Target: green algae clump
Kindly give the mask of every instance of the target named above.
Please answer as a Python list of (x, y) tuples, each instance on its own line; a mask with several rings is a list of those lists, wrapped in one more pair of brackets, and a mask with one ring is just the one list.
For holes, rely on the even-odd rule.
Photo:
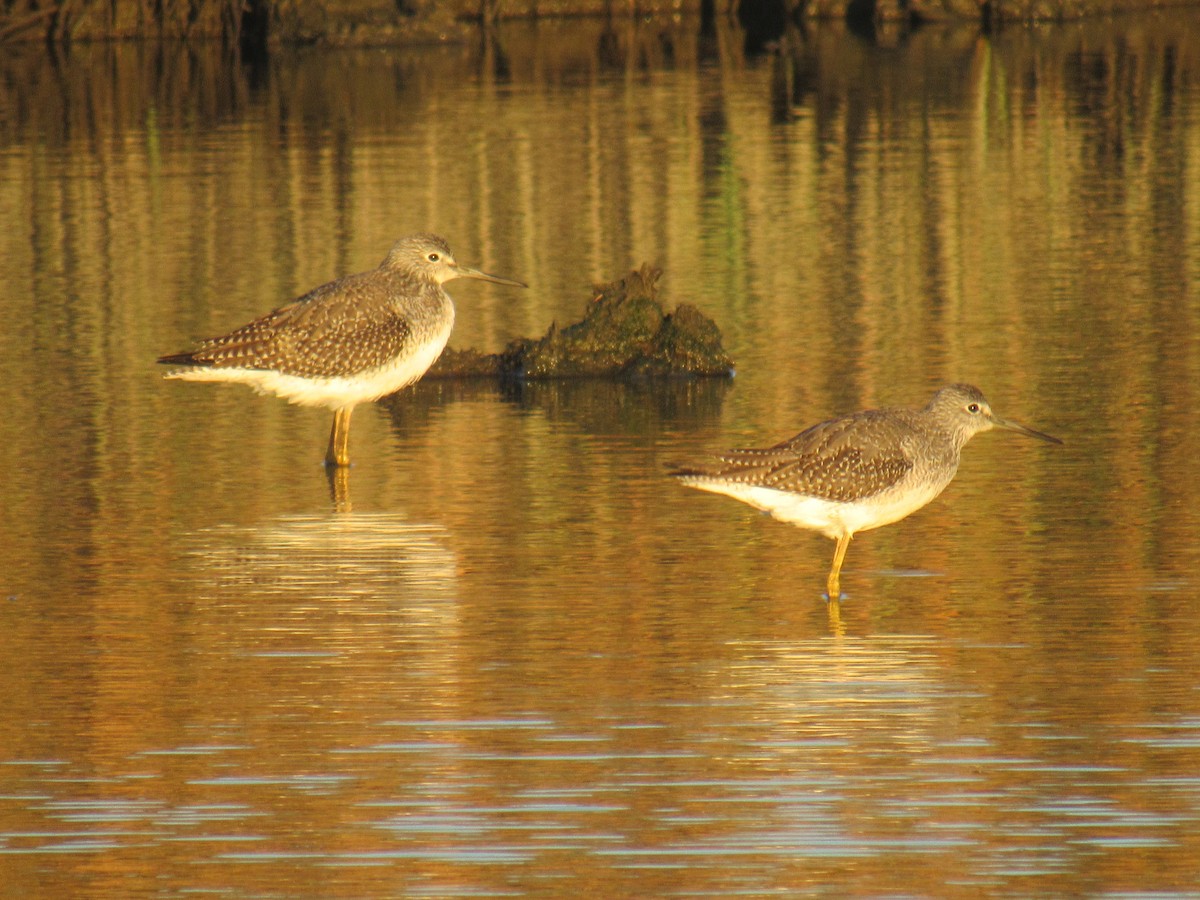
[(447, 350), (426, 377), (465, 377), (491, 375), (530, 380), (602, 377), (624, 379), (733, 375), (733, 361), (723, 349), (720, 331), (714, 322), (690, 304), (681, 304), (669, 314), (657, 299), (657, 283), (663, 272), (646, 264), (621, 279), (597, 287), (581, 321), (561, 329), (554, 323), (542, 338), (514, 340), (501, 354), (481, 354), (472, 350)]

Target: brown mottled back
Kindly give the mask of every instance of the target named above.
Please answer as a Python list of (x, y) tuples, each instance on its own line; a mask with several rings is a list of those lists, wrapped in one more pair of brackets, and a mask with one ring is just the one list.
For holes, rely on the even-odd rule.
[(397, 357), (414, 336), (410, 319), (399, 312), (393, 303), (380, 303), (381, 298), (404, 297), (410, 307), (424, 292), (426, 304), (437, 304), (440, 292), (435, 285), (426, 285), (383, 267), (371, 271), (345, 277), (313, 290), (302, 297), (227, 334), (202, 341), (195, 351), (164, 358), (161, 362), (183, 365), (264, 369), (302, 377), (346, 376), (383, 365)]
[(875, 495), (896, 485), (915, 466), (910, 449), (917, 438), (918, 412), (906, 409), (867, 410), (815, 425), (792, 438), (769, 448), (733, 450), (720, 454), (712, 464), (694, 467), (674, 473), (687, 478), (704, 478), (776, 489), (837, 502), (852, 502)]

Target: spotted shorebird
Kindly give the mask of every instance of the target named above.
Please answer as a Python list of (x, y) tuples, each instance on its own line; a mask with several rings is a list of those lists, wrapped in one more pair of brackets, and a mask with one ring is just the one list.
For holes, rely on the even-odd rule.
[(995, 415), (981, 392), (971, 385), (957, 384), (940, 389), (923, 409), (893, 408), (863, 411), (820, 423), (771, 448), (736, 450), (722, 454), (712, 463), (672, 472), (687, 486), (733, 497), (788, 523), (820, 532), (837, 542), (827, 587), (830, 600), (840, 599), (840, 569), (853, 534), (897, 522), (931, 502), (949, 485), (956, 473), (963, 447), (975, 434), (995, 428), (1007, 429), (1059, 445), (1061, 440)]
[(432, 234), (419, 234), (398, 240), (377, 269), (339, 278), (227, 334), (201, 341), (197, 350), (162, 357), (157, 362), (179, 367), (165, 377), (189, 380), (244, 383), (264, 394), (274, 394), (299, 405), (333, 409), (334, 417), (325, 463), (330, 466), (349, 466), (348, 435), (351, 413), (357, 404), (384, 397), (416, 382), (440, 356), (454, 325), (455, 307), (443, 284), (457, 278), (469, 278), (522, 287), (527, 285), (458, 264), (445, 240)]

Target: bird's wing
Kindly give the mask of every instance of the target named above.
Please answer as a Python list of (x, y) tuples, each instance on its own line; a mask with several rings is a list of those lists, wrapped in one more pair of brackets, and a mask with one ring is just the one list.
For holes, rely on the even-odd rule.
[(325, 377), (353, 373), (375, 368), (398, 356), (411, 339), (412, 328), (408, 320), (391, 306), (358, 301), (366, 286), (358, 277), (349, 276), (316, 289), (294, 301), (224, 335), (202, 341), (195, 351), (159, 359), (162, 363), (197, 366), (238, 367), (271, 370), (303, 377)]
[(872, 413), (860, 413), (816, 425), (788, 440), (769, 448), (733, 450), (720, 455), (714, 464), (678, 473), (685, 476), (726, 480), (792, 492), (831, 501), (852, 502), (881, 492), (894, 485), (911, 470), (913, 463), (903, 449), (908, 430), (903, 420), (879, 417)]

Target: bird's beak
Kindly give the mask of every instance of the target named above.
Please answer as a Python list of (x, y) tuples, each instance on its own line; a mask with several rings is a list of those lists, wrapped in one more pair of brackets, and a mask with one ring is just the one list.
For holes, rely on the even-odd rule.
[(1060, 445), (1063, 443), (1060, 439), (1032, 429), (1013, 421), (1001, 418), (993, 414), (991, 417), (992, 424), (996, 427), (1020, 433), (1047, 442)]
[(464, 265), (458, 265), (454, 267), (455, 277), (476, 279), (506, 285), (527, 288), (528, 286), (522, 282), (487, 273)]

